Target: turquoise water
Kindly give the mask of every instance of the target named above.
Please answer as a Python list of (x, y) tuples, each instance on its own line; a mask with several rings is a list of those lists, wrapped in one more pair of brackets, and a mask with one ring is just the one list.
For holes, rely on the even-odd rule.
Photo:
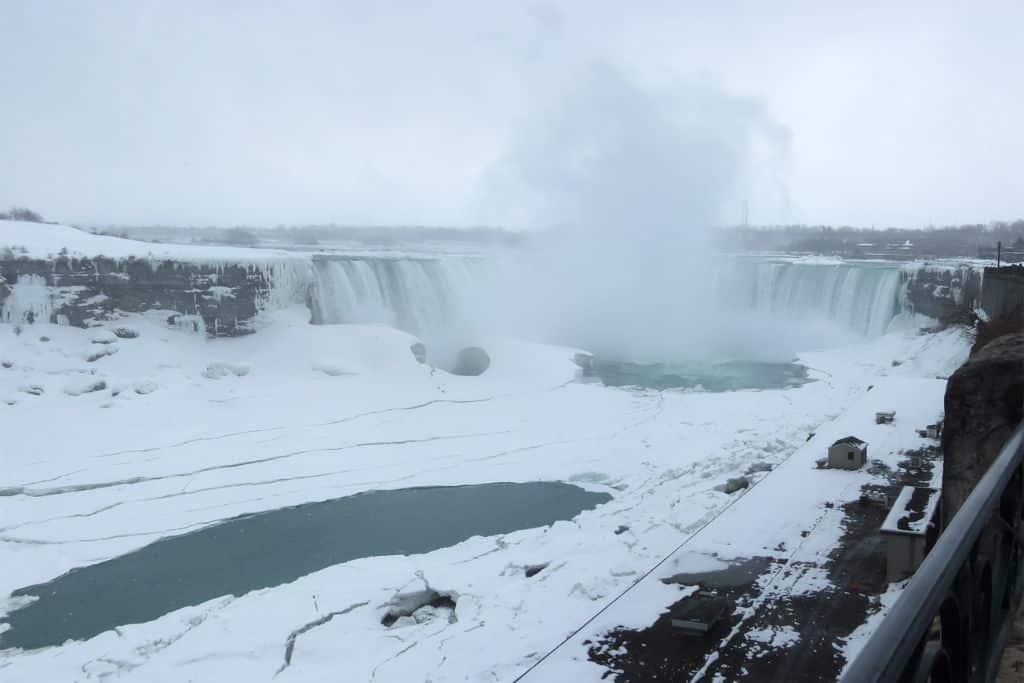
[(810, 381), (806, 367), (793, 363), (781, 363), (746, 361), (733, 361), (718, 363), (640, 363), (595, 359), (592, 367), (584, 376), (601, 382), (607, 386), (663, 390), (668, 389), (701, 389), (711, 392), (720, 392), (750, 389), (777, 389), (798, 386)]
[(175, 610), (226, 595), (239, 596), (254, 590), (281, 585), (330, 566), (362, 557), (424, 553), (456, 544), (475, 535), (489, 536), (570, 519), (611, 499), (610, 495), (556, 482), (531, 482), (373, 491), (341, 498), (235, 517), (194, 532), (161, 539), (136, 551), (93, 565), (77, 568), (49, 582), (16, 590), (13, 595), (39, 598), (5, 617), (10, 629), (0, 634), (0, 648), (34, 649), (92, 637), (118, 626), (148, 622)]

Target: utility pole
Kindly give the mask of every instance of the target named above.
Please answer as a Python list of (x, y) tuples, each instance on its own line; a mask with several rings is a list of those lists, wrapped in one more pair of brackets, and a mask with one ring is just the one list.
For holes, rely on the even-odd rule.
[(749, 213), (748, 200), (745, 199), (743, 202), (743, 225), (744, 229), (749, 228)]
[(997, 268), (1001, 267), (1001, 241), (997, 241)]

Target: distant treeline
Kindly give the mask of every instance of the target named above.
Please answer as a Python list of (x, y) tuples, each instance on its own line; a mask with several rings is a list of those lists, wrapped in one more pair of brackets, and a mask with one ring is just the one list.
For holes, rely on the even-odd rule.
[(313, 246), (349, 242), (387, 246), (416, 242), (455, 242), (479, 244), (519, 244), (523, 238), (523, 234), (499, 228), (485, 227), (453, 228), (418, 226), (379, 227), (367, 226), (312, 225), (308, 226), (249, 227), (239, 226), (229, 228), (160, 226), (136, 227), (108, 227), (99, 229), (102, 233), (150, 241), (217, 243), (247, 246), (282, 244)]
[[(726, 251), (768, 251), (822, 254), (854, 258), (888, 258), (905, 259), (924, 258), (993, 257), (997, 243), (1002, 242), (1004, 256), (1019, 256), (1015, 260), (1024, 260), (1024, 220), (918, 229), (894, 228), (879, 229), (799, 225), (756, 227), (728, 227), (715, 230), (715, 240)], [(209, 243), (255, 246), (293, 245), (307, 247), (351, 242), (387, 247), (410, 243), (439, 242), (485, 245), (519, 245), (544, 233), (516, 231), (492, 227), (455, 228), (422, 226), (377, 227), (373, 226), (308, 225), (267, 227), (236, 226), (231, 228), (162, 226), (101, 228), (99, 232), (150, 241)]]
[(741, 227), (723, 228), (717, 235), (720, 246), (728, 250), (805, 252), (817, 254), (832, 254), (844, 256), (904, 256), (913, 258), (932, 257), (976, 257), (995, 249), (997, 242), (1001, 242), (1005, 251), (1024, 251), (1024, 219), (1011, 222), (911, 229), (898, 228), (874, 229), (847, 227), (807, 226)]
[(35, 222), (40, 223), (45, 222), (42, 216), (35, 212), (27, 208), (21, 207), (13, 207), (5, 212), (0, 212), (0, 220), (11, 220), (29, 222)]

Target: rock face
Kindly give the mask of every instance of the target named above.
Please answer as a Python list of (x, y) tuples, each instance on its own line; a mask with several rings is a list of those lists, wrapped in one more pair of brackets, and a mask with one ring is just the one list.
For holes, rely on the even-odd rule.
[(461, 350), (458, 355), (452, 374), (467, 376), (477, 376), (482, 374), (489, 368), (490, 362), (489, 356), (485, 350), (479, 347), (468, 347)]
[(998, 319), (1020, 321), (1024, 320), (1024, 267), (1017, 265), (998, 268), (984, 268), (984, 287), (982, 293), (980, 305), (989, 319)]
[(906, 292), (908, 304), (912, 311), (934, 318), (944, 323), (969, 322), (981, 294), (982, 286), (981, 272), (968, 266), (963, 266), (955, 269), (923, 267), (909, 275)]
[(77, 258), (64, 257), (53, 260), (23, 258), (0, 260), (0, 308), (5, 322), (31, 323), (40, 319), (86, 327), (95, 322), (116, 319), (119, 311), (134, 312), (157, 309), (202, 317), (209, 336), (235, 336), (248, 333), (261, 301), (269, 294), (271, 284), (264, 272), (256, 268), (238, 264), (206, 265), (168, 261), (153, 262), (141, 259)]
[(427, 357), (427, 351), (425, 345), (420, 342), (415, 342), (410, 346), (410, 350), (418, 364), (422, 364), (426, 363)]
[(986, 470), (1024, 415), (1024, 334), (1012, 334), (997, 338), (985, 346), (951, 376), (947, 384), (945, 399), (945, 418), (942, 440), (944, 456), (942, 514), (944, 525), (952, 518)]

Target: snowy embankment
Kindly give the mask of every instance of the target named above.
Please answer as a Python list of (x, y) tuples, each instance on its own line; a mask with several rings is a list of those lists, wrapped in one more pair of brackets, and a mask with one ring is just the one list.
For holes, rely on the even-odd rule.
[[(511, 680), (688, 538), (693, 557), (744, 555), (782, 541), (794, 553), (818, 554), (836, 542), (839, 522), (820, 512), (823, 499), (851, 497), (869, 474), (814, 471), (813, 462), (831, 438), (857, 432), (871, 442), (871, 457), (885, 460), (918, 443), (911, 429), (939, 415), (944, 376), (964, 358), (968, 343), (958, 329), (923, 335), (909, 328), (839, 350), (803, 355), (815, 381), (793, 389), (721, 393), (629, 391), (576, 382), (571, 349), (494, 341), (488, 345), (492, 367), (481, 377), (456, 377), (417, 363), (409, 349), (414, 337), (380, 326), (310, 326), (305, 308), (273, 312), (259, 335), (210, 341), (146, 315), (128, 316), (105, 332), (47, 325), (0, 326), (0, 417), (6, 426), (0, 488), (0, 595), (232, 516), (379, 489), (505, 481), (561, 480), (613, 495), (613, 500), (568, 522), (465, 542), (421, 555), (370, 557), (330, 567), (287, 584), (178, 610), (147, 624), (125, 625), (84, 642), (37, 650), (0, 652), (4, 681), (65, 680), (113, 675), (132, 680), (316, 680), (340, 676), (350, 680)], [(386, 627), (381, 621), (396, 593), (422, 589), (426, 584), (457, 597), (453, 621), (428, 610)], [(680, 589), (644, 581), (605, 626), (650, 623)], [(604, 670), (586, 662), (586, 650), (570, 642), (546, 663), (572, 668), (573, 680), (599, 679)], [(759, 461), (779, 466), (772, 473), (758, 473), (749, 492), (728, 495), (715, 488)], [(896, 425), (875, 428), (869, 417), (875, 409), (897, 409)], [(138, 336), (113, 340), (114, 327), (128, 328)], [(537, 680), (551, 680), (547, 669), (537, 668)], [(528, 578), (524, 568), (544, 566)]]
[(234, 262), (239, 263), (263, 263), (296, 258), (296, 254), (285, 250), (222, 246), (157, 243), (90, 233), (68, 225), (0, 220), (0, 249), (9, 248), (17, 258), (52, 259), (60, 256), (91, 258), (101, 256), (113, 259), (133, 258), (154, 261), (176, 261), (194, 263)]
[(235, 336), (253, 331), (258, 313), (303, 301), (312, 278), (312, 264), (308, 255), (272, 250), (190, 245), (157, 244), (88, 233), (68, 226), (0, 220), (0, 321), (18, 324), (48, 321), (84, 327), (118, 318), (126, 312), (164, 311), (165, 316), (188, 316), (195, 327), (205, 327), (212, 336)]

